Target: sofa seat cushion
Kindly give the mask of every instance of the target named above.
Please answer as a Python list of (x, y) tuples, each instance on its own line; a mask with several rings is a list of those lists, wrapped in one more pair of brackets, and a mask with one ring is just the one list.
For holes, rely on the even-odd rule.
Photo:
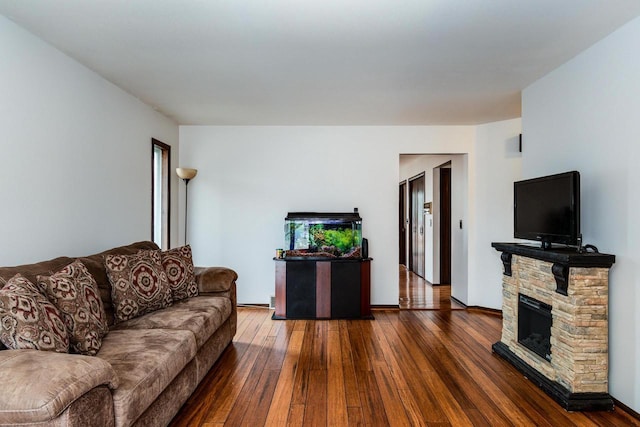
[(223, 297), (199, 296), (180, 301), (165, 309), (147, 314), (137, 318), (118, 324), (114, 330), (127, 329), (163, 329), (191, 331), (195, 337), (197, 347), (200, 348), (229, 317), (232, 310), (230, 299)]
[(2, 387), (0, 394), (0, 424), (37, 423), (45, 424), (59, 416), (71, 403), (96, 387), (104, 385), (114, 388), (118, 386), (118, 378), (112, 366), (105, 361), (94, 357), (32, 350), (6, 350), (0, 352), (0, 383)]
[(121, 329), (111, 331), (106, 335), (97, 357), (111, 364), (121, 384), (113, 392), (113, 401), (116, 427), (129, 426), (148, 408), (171, 382), (194, 357), (197, 351), (194, 336), (190, 331), (154, 329)]

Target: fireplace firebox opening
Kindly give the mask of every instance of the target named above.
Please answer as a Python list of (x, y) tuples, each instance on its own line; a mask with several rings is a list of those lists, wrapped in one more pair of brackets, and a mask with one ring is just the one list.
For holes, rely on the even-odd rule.
[(518, 306), (518, 342), (522, 345), (548, 361), (551, 361), (551, 329), (552, 323), (551, 306), (547, 304), (525, 295), (519, 293)]

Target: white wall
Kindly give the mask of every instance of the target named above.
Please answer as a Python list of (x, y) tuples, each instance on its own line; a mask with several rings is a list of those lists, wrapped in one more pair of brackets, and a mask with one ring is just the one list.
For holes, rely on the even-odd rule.
[(369, 239), (370, 256), (374, 258), (372, 265), (372, 304), (398, 304), (398, 201), (399, 155), (411, 153), (466, 153), (473, 147), (474, 127), (232, 127), (180, 126), (181, 162), (200, 169), (198, 175), (189, 185), (189, 239), (193, 247), (195, 262), (202, 265), (227, 265), (239, 272), (238, 297), (241, 303), (266, 303), (274, 292), (274, 250), (283, 246), (284, 218), (289, 211), (350, 211), (357, 206), (363, 219), (363, 236)]
[[(84, 255), (118, 245), (151, 238), (151, 137), (173, 145), (173, 164), (178, 163), (178, 129), (176, 124), (49, 45), (0, 16), (0, 172), (0, 237), (0, 262), (4, 265), (28, 263), (63, 255)], [(177, 243), (177, 191), (173, 191), (173, 213), (173, 241)], [(178, 182), (175, 178), (172, 185), (175, 190)]]
[(523, 93), (523, 174), (526, 178), (577, 169), (581, 174), (581, 227), (585, 243), (595, 244), (603, 252), (616, 254), (616, 261), (610, 273), (609, 309), (610, 371), (610, 394), (636, 411), (640, 411), (640, 253), (640, 229), (638, 225), (640, 208), (640, 145), (638, 137), (638, 119), (640, 115), (640, 57), (637, 50), (640, 45), (640, 17), (631, 22), (530, 86)]
[(522, 179), (522, 155), (518, 150), (521, 119), (514, 119), (482, 125), (476, 128), (475, 167), (470, 168), (470, 181), (474, 183), (473, 192), (469, 198), (475, 214), (469, 215), (469, 251), (475, 255), (469, 257), (469, 279), (468, 297), (472, 304), (488, 308), (501, 309), (502, 299), (502, 265), (499, 252), (493, 250), (485, 251), (494, 242), (513, 242), (513, 182)]
[[(466, 305), (470, 305), (470, 301), (468, 297), (468, 290), (469, 286), (468, 279), (468, 215), (469, 211), (468, 188), (469, 184), (468, 165), (468, 155), (453, 156), (451, 168), (451, 281), (451, 295), (459, 301)], [(483, 248), (482, 251), (487, 250)]]
[[(508, 123), (487, 124), (479, 145), (490, 152), (476, 158), (475, 152), (477, 133), (476, 126), (390, 127), (220, 126), (180, 126), (180, 157), (183, 164), (199, 169), (198, 175), (189, 185), (189, 240), (194, 249), (195, 263), (202, 265), (224, 265), (235, 269), (239, 274), (238, 297), (241, 303), (267, 303), (274, 292), (274, 250), (283, 246), (284, 218), (289, 211), (350, 211), (357, 206), (363, 218), (363, 235), (369, 239), (372, 268), (372, 304), (398, 304), (398, 191), (400, 154), (467, 154), (458, 158), (467, 164), (466, 190), (469, 197), (461, 204), (468, 225), (461, 232), (470, 235), (466, 246), (461, 245), (462, 257), (466, 254), (469, 264), (478, 257), (491, 260), (488, 264), (457, 272), (459, 279), (468, 281), (460, 296), (464, 303), (501, 309), (501, 280), (484, 280), (485, 275), (500, 278), (502, 264), (489, 244), (499, 238), (480, 239), (472, 230), (491, 220), (494, 213), (483, 200), (479, 203), (473, 197), (476, 179), (485, 187), (479, 194), (501, 200), (511, 198), (513, 177), (507, 173), (494, 173), (488, 169), (503, 169), (502, 163), (512, 161), (505, 153), (505, 132), (520, 125), (518, 120)], [(512, 236), (512, 218), (485, 229), (488, 236)]]

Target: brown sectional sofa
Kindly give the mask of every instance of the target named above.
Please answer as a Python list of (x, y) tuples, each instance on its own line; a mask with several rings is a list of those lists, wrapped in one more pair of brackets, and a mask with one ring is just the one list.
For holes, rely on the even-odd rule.
[(0, 268), (0, 286), (18, 272), (33, 281), (38, 274), (49, 275), (77, 259), (81, 260), (96, 280), (109, 322), (110, 328), (96, 357), (34, 350), (0, 350), (0, 426), (12, 425), (27, 426), (158, 426), (168, 424), (231, 341), (236, 331), (237, 312), (236, 305), (236, 273), (232, 270), (220, 267), (196, 268), (196, 279), (200, 295), (173, 304), (169, 307), (120, 323), (115, 323), (109, 282), (104, 266), (104, 256), (108, 254), (133, 254), (142, 249), (158, 249), (154, 242), (139, 242), (90, 256), (77, 258), (62, 257), (34, 264)]

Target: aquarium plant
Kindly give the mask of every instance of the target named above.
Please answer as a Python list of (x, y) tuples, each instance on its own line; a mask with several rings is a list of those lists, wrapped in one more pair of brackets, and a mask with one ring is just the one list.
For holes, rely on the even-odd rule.
[(339, 254), (344, 254), (360, 244), (358, 235), (350, 228), (326, 228), (324, 224), (315, 224), (309, 227), (309, 246), (325, 251), (335, 248)]

